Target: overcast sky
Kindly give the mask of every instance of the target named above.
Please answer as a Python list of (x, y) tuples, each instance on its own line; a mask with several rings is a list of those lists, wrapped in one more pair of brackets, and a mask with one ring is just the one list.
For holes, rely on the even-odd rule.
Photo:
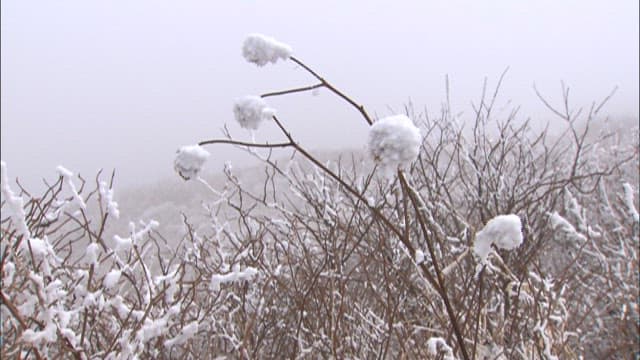
[[(554, 120), (535, 97), (533, 83), (552, 100), (560, 101), (560, 80), (571, 86), (573, 104), (586, 105), (603, 98), (617, 85), (619, 90), (606, 109), (613, 116), (638, 117), (639, 75), (639, 20), (637, 0), (423, 1), (207, 1), (116, 0), (104, 1), (74, 0), (1, 0), (1, 157), (7, 163), (10, 177), (18, 176), (29, 184), (42, 177), (54, 178), (57, 164), (91, 177), (99, 168), (117, 169), (119, 186), (148, 183), (173, 174), (172, 160), (177, 147), (218, 136), (225, 122), (241, 140), (250, 136), (234, 124), (232, 106), (236, 97), (316, 83), (305, 72), (288, 62), (259, 68), (244, 61), (240, 49), (245, 35), (258, 31), (291, 45), (294, 54), (380, 117), (391, 114), (409, 101), (436, 114), (445, 96), (444, 77), (449, 74), (454, 109), (470, 117), (470, 103), (478, 99), (485, 76), (493, 85), (506, 66), (510, 66), (501, 99), (522, 106), (521, 115), (545, 121)], [(295, 135), (311, 148), (362, 148), (366, 140), (366, 125), (354, 110), (322, 90), (319, 95), (301, 94), (269, 100)], [(240, 164), (247, 158), (228, 147), (207, 148), (213, 155), (206, 169), (216, 171), (226, 159)], [(267, 127), (258, 137), (280, 140), (275, 131)]]

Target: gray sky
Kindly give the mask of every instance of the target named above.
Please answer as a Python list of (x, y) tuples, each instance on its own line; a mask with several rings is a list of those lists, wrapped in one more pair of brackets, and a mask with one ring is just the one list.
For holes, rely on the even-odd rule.
[[(449, 74), (454, 109), (470, 117), (470, 102), (478, 100), (484, 76), (494, 85), (503, 69), (510, 67), (501, 99), (522, 105), (521, 114), (545, 121), (553, 119), (534, 96), (533, 83), (553, 101), (560, 102), (560, 80), (571, 86), (573, 104), (587, 105), (606, 96), (615, 85), (620, 88), (606, 109), (613, 116), (638, 117), (639, 75), (639, 25), (637, 0), (589, 1), (512, 0), (476, 1), (177, 1), (2, 0), (1, 5), (1, 152), (11, 177), (18, 176), (30, 185), (42, 177), (53, 178), (58, 164), (91, 178), (98, 168), (117, 169), (119, 186), (147, 183), (173, 174), (172, 161), (177, 147), (218, 136), (225, 122), (241, 140), (250, 136), (235, 125), (231, 108), (236, 97), (316, 83), (305, 72), (288, 62), (259, 68), (244, 61), (239, 51), (245, 35), (258, 31), (293, 46), (294, 54), (367, 107), (370, 113), (387, 116), (411, 99), (417, 107), (427, 106), (434, 115), (445, 98), (444, 77)], [(320, 95), (302, 94), (268, 100), (294, 134), (311, 148), (363, 147), (366, 140), (366, 125), (356, 112), (323, 90)], [(238, 164), (248, 158), (230, 147), (207, 147), (213, 155), (206, 169), (217, 170), (226, 159)], [(268, 126), (256, 136), (260, 139), (280, 140), (274, 129)]]

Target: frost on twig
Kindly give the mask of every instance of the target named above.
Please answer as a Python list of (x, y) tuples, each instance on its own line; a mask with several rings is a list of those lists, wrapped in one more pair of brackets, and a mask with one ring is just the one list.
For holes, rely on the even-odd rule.
[(634, 195), (633, 188), (628, 182), (623, 183), (624, 197), (623, 201), (634, 223), (640, 222), (640, 216), (634, 204)]
[(216, 274), (212, 275), (210, 288), (214, 291), (219, 291), (221, 284), (229, 283), (237, 281), (249, 280), (253, 277), (258, 274), (258, 269), (251, 267), (249, 267), (241, 271), (236, 269), (226, 274)]
[(79, 196), (77, 189), (75, 185), (72, 180), (73, 174), (72, 172), (62, 166), (57, 166), (57, 170), (60, 176), (64, 178), (71, 192), (79, 207), (86, 210), (86, 205), (84, 201), (81, 196)]
[(118, 204), (113, 198), (114, 197), (113, 193), (113, 189), (109, 188), (106, 182), (100, 180), (99, 184), (99, 188), (101, 199), (102, 206), (106, 208), (109, 214), (118, 219), (120, 214)]
[(4, 161), (0, 162), (1, 174), (1, 192), (4, 199), (7, 203), (11, 212), (11, 217), (15, 224), (18, 234), (23, 235), (28, 238), (32, 235), (25, 221), (24, 201), (21, 197), (15, 195), (9, 186), (6, 165)]

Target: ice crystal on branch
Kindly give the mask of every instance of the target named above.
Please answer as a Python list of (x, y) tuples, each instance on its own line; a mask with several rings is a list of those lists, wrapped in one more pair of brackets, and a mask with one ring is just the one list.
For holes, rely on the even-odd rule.
[(474, 242), (473, 251), (481, 260), (482, 263), (486, 262), (488, 256), (491, 251), (492, 244), (501, 249), (512, 250), (520, 246), (523, 240), (521, 229), (521, 223), (520, 219), (517, 215), (512, 214), (508, 215), (500, 215), (493, 218), (477, 233)]
[(275, 114), (275, 110), (268, 107), (266, 102), (260, 96), (246, 96), (236, 100), (233, 108), (235, 119), (237, 120), (241, 127), (253, 130), (257, 129), (262, 121), (270, 119)]
[(179, 175), (185, 180), (189, 180), (192, 178), (197, 177), (202, 168), (203, 164), (210, 155), (208, 152), (198, 145), (188, 145), (180, 148), (177, 153), (174, 163), (174, 168)]
[(371, 126), (369, 133), (368, 146), (369, 151), (372, 157), (381, 167), (387, 173), (391, 173), (400, 167), (408, 167), (418, 156), (421, 144), (422, 138), (419, 130), (407, 116), (403, 115), (397, 115), (384, 118), (379, 120)]
[(291, 47), (272, 38), (261, 34), (249, 34), (243, 44), (242, 51), (244, 58), (249, 62), (254, 63), (259, 66), (265, 66), (268, 62), (275, 63), (280, 59), (287, 60), (291, 55), (292, 51)]

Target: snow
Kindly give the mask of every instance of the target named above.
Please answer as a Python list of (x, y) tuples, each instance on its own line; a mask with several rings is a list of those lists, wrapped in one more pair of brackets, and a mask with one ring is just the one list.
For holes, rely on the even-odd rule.
[(170, 307), (165, 314), (161, 317), (157, 319), (153, 320), (148, 318), (144, 320), (144, 325), (138, 331), (135, 338), (143, 343), (145, 343), (157, 337), (161, 336), (167, 332), (170, 325), (170, 321), (176, 314), (180, 313), (180, 302)]
[(29, 243), (32, 252), (34, 256), (37, 260), (41, 260), (45, 259), (48, 255), (56, 255), (52, 246), (48, 241), (46, 237), (42, 239), (37, 238), (33, 238), (29, 239)]
[(521, 229), (522, 225), (519, 216), (512, 214), (507, 215), (499, 215), (491, 219), (476, 235), (474, 240), (473, 251), (482, 263), (486, 263), (488, 256), (491, 251), (492, 244), (501, 249), (512, 250), (520, 246), (523, 240)]
[(415, 161), (419, 153), (422, 139), (420, 131), (406, 115), (397, 115), (380, 119), (371, 126), (369, 131), (368, 148), (371, 156), (380, 166), (383, 172), (387, 174), (393, 173), (399, 168), (410, 166), (413, 161)]
[(100, 181), (99, 185), (99, 189), (101, 196), (101, 200), (102, 206), (106, 208), (109, 214), (115, 217), (115, 218), (119, 218), (119, 214), (118, 204), (113, 199), (113, 189), (110, 189), (105, 181)]
[(132, 240), (131, 237), (123, 238), (117, 235), (114, 235), (113, 240), (114, 238), (115, 244), (114, 251), (123, 250), (125, 251), (130, 249), (132, 244)]
[(425, 257), (423, 251), (418, 249), (415, 253), (415, 263), (418, 265), (424, 262)]
[(633, 188), (630, 184), (625, 182), (623, 184), (624, 196), (623, 200), (626, 207), (634, 222), (640, 222), (640, 215), (634, 204), (634, 199)]
[(61, 177), (69, 178), (73, 177), (73, 173), (71, 171), (60, 165), (56, 169), (58, 173)]
[(168, 348), (175, 345), (180, 345), (186, 342), (195, 335), (198, 331), (198, 321), (194, 321), (184, 326), (179, 335), (175, 337), (164, 342), (164, 346)]
[(2, 270), (2, 278), (3, 286), (10, 286), (13, 282), (14, 277), (15, 273), (15, 265), (14, 263), (10, 261), (6, 261)]
[(26, 215), (24, 209), (24, 202), (22, 197), (15, 195), (9, 186), (6, 165), (5, 161), (0, 161), (0, 184), (1, 189), (0, 189), (4, 199), (11, 210), (11, 217), (16, 227), (18, 235), (23, 235), (28, 238), (30, 238), (31, 234), (25, 220)]
[(82, 209), (86, 209), (86, 205), (84, 201), (77, 191), (76, 187), (72, 180), (73, 174), (72, 172), (62, 166), (58, 166), (56, 170), (58, 171), (59, 176), (63, 177), (71, 192), (74, 198), (78, 204)]
[(259, 127), (262, 121), (268, 121), (275, 114), (275, 110), (268, 107), (264, 99), (258, 96), (248, 95), (236, 100), (233, 109), (235, 118), (242, 128), (255, 130)]
[(550, 216), (550, 220), (551, 226), (554, 231), (564, 233), (570, 241), (577, 240), (581, 242), (586, 241), (586, 237), (578, 232), (572, 224), (557, 212), (554, 211)]
[(286, 60), (292, 55), (292, 48), (288, 45), (280, 42), (270, 37), (260, 34), (255, 33), (247, 36), (243, 43), (242, 50), (243, 57), (249, 62), (259, 66), (263, 66), (270, 62), (273, 63), (277, 62), (279, 59)]
[(100, 249), (99, 245), (95, 242), (88, 245), (86, 251), (84, 260), (87, 264), (94, 265), (94, 266), (98, 264), (98, 260)]
[(116, 295), (116, 296), (109, 300), (108, 305), (112, 306), (117, 312), (120, 317), (125, 318), (126, 318), (129, 313), (131, 310), (124, 302), (122, 296), (118, 295)]
[(114, 269), (107, 273), (104, 278), (103, 283), (103, 284), (105, 288), (110, 289), (114, 287), (117, 283), (119, 280), (121, 276), (121, 271), (116, 269)]
[(131, 236), (129, 237), (123, 238), (117, 235), (113, 237), (115, 244), (114, 251), (123, 250), (125, 251), (130, 249), (132, 245), (134, 245), (144, 236), (150, 233), (151, 231), (159, 226), (158, 222), (154, 220), (150, 220), (146, 225), (142, 223), (144, 226), (142, 230), (136, 232), (136, 224), (130, 221), (129, 226)]
[(49, 322), (43, 330), (39, 331), (34, 331), (31, 329), (26, 329), (22, 334), (22, 339), (24, 342), (36, 345), (38, 344), (55, 342), (57, 339), (56, 326), (53, 322)]
[(445, 339), (438, 337), (431, 337), (427, 342), (427, 348), (429, 353), (434, 356), (438, 355), (440, 351), (444, 352), (445, 354), (443, 358), (445, 360), (456, 360), (455, 356), (453, 355), (453, 351), (451, 347), (446, 343)]
[(236, 281), (249, 280), (257, 274), (258, 270), (252, 267), (248, 267), (242, 271), (233, 271), (229, 273), (225, 274), (216, 274), (212, 275), (211, 282), (211, 289), (214, 291), (218, 291), (220, 288), (220, 284), (235, 282)]
[(186, 145), (188, 146), (183, 146), (178, 149), (174, 162), (174, 169), (185, 181), (198, 176), (204, 163), (210, 155), (208, 152), (198, 145)]

